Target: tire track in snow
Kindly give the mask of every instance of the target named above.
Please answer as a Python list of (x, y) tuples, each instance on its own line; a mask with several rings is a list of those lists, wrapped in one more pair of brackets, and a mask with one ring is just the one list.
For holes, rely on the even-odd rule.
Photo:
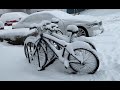
[(106, 71), (102, 74), (104, 75), (102, 76), (109, 77), (106, 79), (114, 81), (115, 80), (120, 80), (120, 59), (119, 61), (120, 55), (120, 46), (119, 48), (120, 44), (120, 22), (113, 22), (115, 23), (104, 24), (104, 26), (105, 32), (103, 34), (99, 35), (94, 38), (94, 37), (91, 38), (95, 45), (96, 45), (97, 51), (101, 53), (103, 57), (103, 60), (101, 61), (103, 65), (102, 64), (101, 70), (102, 70)]

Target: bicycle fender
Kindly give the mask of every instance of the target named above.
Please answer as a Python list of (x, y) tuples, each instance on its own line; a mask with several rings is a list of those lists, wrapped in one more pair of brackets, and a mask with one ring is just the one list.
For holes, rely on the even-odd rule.
[(92, 52), (99, 58), (99, 53), (91, 47), (88, 43), (81, 41), (75, 41), (77, 42), (73, 42), (68, 45), (67, 46), (66, 48), (70, 54), (74, 55), (74, 51), (72, 50), (79, 48), (83, 48), (88, 50)]

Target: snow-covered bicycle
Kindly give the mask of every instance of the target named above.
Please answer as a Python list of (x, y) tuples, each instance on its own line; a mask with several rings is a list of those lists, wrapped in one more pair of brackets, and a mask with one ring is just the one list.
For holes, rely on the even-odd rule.
[(33, 61), (37, 61), (39, 66), (38, 70), (43, 70), (57, 59), (61, 61), (64, 64), (65, 68), (71, 70), (72, 73), (75, 73), (80, 72), (85, 73), (92, 74), (96, 72), (99, 66), (99, 58), (95, 49), (94, 45), (93, 45), (81, 40), (82, 41), (71, 41), (73, 40), (73, 36), (78, 32), (78, 28), (74, 25), (69, 25), (67, 29), (68, 32), (71, 33), (69, 37), (65, 37), (65, 35), (62, 35), (61, 31), (58, 28), (56, 29), (55, 25), (48, 25), (48, 27), (46, 29), (47, 33), (39, 33), (41, 34), (37, 37), (28, 37), (25, 41), (24, 48), (25, 54), (29, 61), (30, 64)]

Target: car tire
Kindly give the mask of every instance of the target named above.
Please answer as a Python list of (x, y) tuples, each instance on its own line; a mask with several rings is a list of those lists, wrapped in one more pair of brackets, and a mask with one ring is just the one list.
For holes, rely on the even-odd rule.
[(78, 31), (79, 30), (77, 34), (78, 37), (83, 36), (89, 37), (88, 31), (83, 27), (78, 27)]

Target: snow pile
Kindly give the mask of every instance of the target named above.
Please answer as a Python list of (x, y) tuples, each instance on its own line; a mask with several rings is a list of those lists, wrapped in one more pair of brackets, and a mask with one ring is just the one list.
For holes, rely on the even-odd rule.
[[(83, 11), (79, 14), (85, 15), (98, 16), (103, 16), (110, 15), (114, 13), (118, 13), (120, 12), (120, 9), (89, 9), (84, 11)], [(117, 15), (118, 14), (116, 14), (116, 15)]]
[(15, 30), (17, 29), (11, 30), (13, 29), (9, 30), (4, 30), (0, 31), (0, 37), (6, 38), (10, 38), (11, 40), (15, 40), (15, 37), (18, 36), (22, 37), (34, 32), (36, 31), (34, 30), (30, 30), (25, 28), (23, 29), (19, 29)]
[(78, 31), (78, 27), (75, 25), (68, 25), (67, 28), (67, 30), (72, 30), (74, 32)]
[(0, 23), (0, 27), (4, 27), (4, 24), (1, 20)]
[(99, 20), (105, 22), (111, 22), (116, 21), (120, 21), (120, 9), (88, 9), (90, 10), (86, 10), (80, 13), (82, 14), (78, 15), (75, 16), (85, 20), (87, 19), (88, 20)]
[[(0, 32), (0, 39), (7, 40), (8, 42), (14, 42), (15, 45), (15, 43), (18, 44), (23, 44), (26, 37), (37, 34), (36, 30), (35, 29), (31, 30), (30, 30), (27, 28), (23, 28), (21, 29), (16, 29), (2, 30)], [(11, 43), (11, 44), (12, 44), (13, 43)]]

